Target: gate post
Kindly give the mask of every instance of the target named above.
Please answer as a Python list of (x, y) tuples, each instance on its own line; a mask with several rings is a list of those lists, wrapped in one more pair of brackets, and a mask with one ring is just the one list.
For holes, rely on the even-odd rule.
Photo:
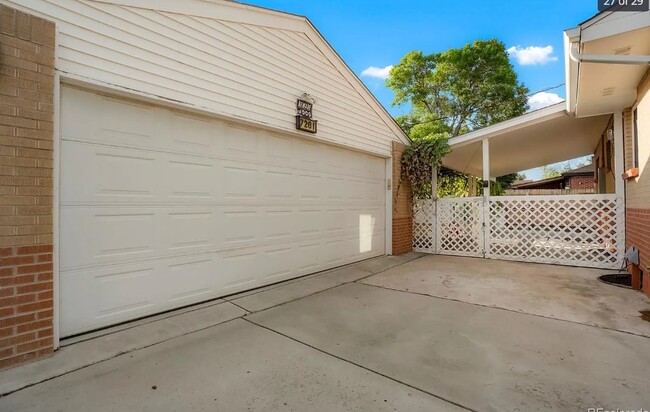
[(482, 214), (483, 240), (483, 257), (489, 257), (489, 235), (490, 231), (489, 224), (489, 216), (490, 180), (490, 162), (489, 139), (486, 138), (482, 140), (482, 148), (483, 154), (482, 158), (483, 162), (483, 207), (481, 208)]
[(431, 200), (431, 206), (433, 215), (432, 220), (433, 224), (432, 233), (432, 239), (433, 249), (435, 254), (439, 254), (439, 245), (440, 243), (438, 237), (438, 224), (439, 226), (438, 217), (437, 192), (438, 180), (438, 168), (432, 164), (432, 176), (431, 183), (432, 187)]

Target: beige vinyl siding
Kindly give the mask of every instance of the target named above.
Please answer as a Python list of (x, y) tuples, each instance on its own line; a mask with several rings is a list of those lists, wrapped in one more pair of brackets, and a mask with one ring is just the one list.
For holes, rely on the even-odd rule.
[[(28, 7), (57, 22), (59, 32), (59, 67), (63, 75), (137, 91), (148, 95), (181, 102), (217, 114), (241, 119), (288, 131), (294, 131), (295, 99), (306, 91), (318, 99), (314, 107), (314, 118), (319, 120), (318, 139), (390, 157), (391, 140), (399, 140), (394, 131), (311, 39), (316, 35), (306, 21), (300, 21), (293, 17), (287, 27), (294, 28), (302, 22), (303, 32), (272, 27), (90, 1), (68, 0), (32, 0)], [(206, 3), (207, 8), (224, 7)], [(242, 11), (253, 14), (257, 11)]]

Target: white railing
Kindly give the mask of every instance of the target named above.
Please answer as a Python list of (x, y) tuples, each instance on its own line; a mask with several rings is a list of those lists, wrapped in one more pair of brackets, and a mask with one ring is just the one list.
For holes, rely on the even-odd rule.
[(414, 249), (421, 252), (467, 256), (482, 256), (495, 259), (617, 269), (623, 264), (625, 222), (623, 201), (614, 195), (595, 195), (534, 196), (510, 196), (482, 198), (468, 198), (429, 200), (416, 202), (414, 210)]

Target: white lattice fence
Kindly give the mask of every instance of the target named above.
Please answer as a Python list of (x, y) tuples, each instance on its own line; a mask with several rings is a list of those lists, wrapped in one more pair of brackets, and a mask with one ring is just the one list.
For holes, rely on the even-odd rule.
[(622, 202), (613, 195), (580, 195), (576, 196), (566, 196), (490, 197), (489, 206), (486, 257), (499, 259), (616, 269), (622, 266), (624, 247), (624, 210)]
[(437, 253), (450, 255), (469, 256), (483, 256), (484, 247), (483, 228), (483, 198), (444, 198), (437, 200), (437, 235), (436, 239), (437, 245)]
[(436, 202), (429, 199), (427, 200), (416, 200), (414, 205), (413, 214), (413, 248), (415, 252), (432, 253), (436, 253), (435, 237), (436, 235)]

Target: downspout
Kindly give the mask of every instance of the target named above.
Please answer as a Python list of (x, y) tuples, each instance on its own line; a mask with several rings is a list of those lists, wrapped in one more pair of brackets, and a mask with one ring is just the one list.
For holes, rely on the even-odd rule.
[(612, 64), (635, 65), (650, 65), (650, 56), (638, 55), (590, 55), (579, 53), (579, 41), (577, 42), (572, 42), (569, 51), (570, 58), (577, 63), (589, 63)]
[[(650, 56), (646, 55), (598, 55), (584, 54), (580, 53), (580, 30), (577, 35), (566, 39), (569, 43), (569, 54), (570, 60), (578, 64), (578, 71), (581, 63), (609, 64), (630, 65), (650, 65)], [(577, 108), (574, 102), (574, 107), (569, 107), (568, 111), (571, 116), (575, 116)], [(568, 89), (571, 83), (567, 78), (567, 101), (571, 101), (568, 97), (570, 93)]]

